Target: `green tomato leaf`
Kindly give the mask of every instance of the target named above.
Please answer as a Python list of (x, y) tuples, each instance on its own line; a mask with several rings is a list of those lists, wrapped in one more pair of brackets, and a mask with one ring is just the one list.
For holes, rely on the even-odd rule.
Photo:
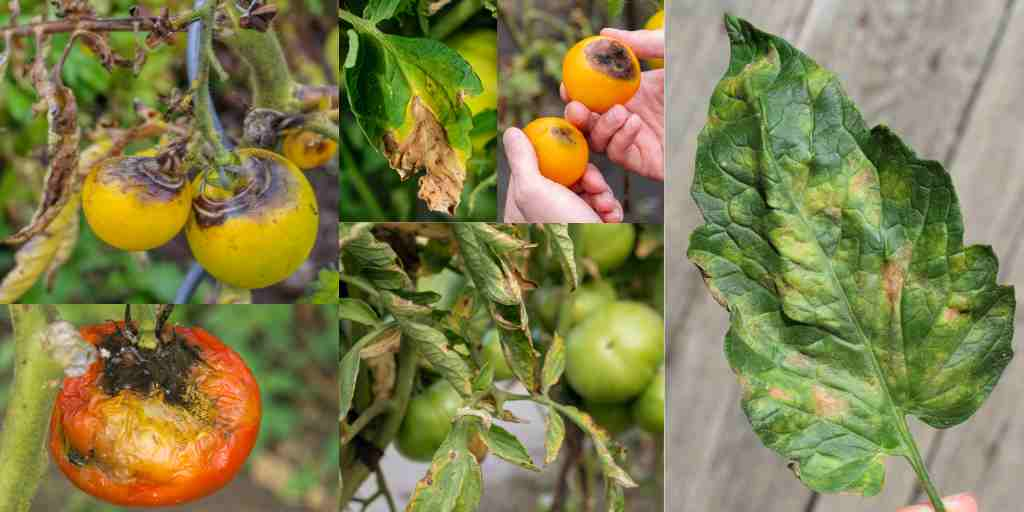
[(565, 346), (564, 338), (557, 333), (555, 333), (545, 355), (544, 364), (542, 370), (542, 393), (547, 395), (549, 391), (561, 378), (564, 372), (566, 363)]
[(638, 487), (635, 482), (616, 460), (615, 453), (620, 451), (608, 433), (596, 423), (592, 417), (576, 408), (576, 407), (550, 402), (551, 407), (567, 417), (590, 437), (601, 464), (605, 477), (613, 481), (616, 485), (627, 488)]
[(379, 318), (372, 308), (362, 300), (349, 298), (340, 298), (339, 315), (340, 319), (347, 320), (367, 325), (375, 325), (379, 320)]
[(450, 433), (435, 454), (427, 474), (417, 484), (406, 510), (408, 512), (427, 512), (472, 511), (477, 509), (482, 491), (482, 474), (479, 463), (468, 447), (479, 423), (478, 419), (466, 416), (456, 420)]
[(726, 16), (733, 52), (727, 72), (712, 95), (708, 122), (699, 138), (693, 195), (707, 222), (690, 236), (689, 258), (701, 269), (712, 295), (730, 311), (730, 327), (725, 340), (725, 352), (743, 387), (742, 407), (760, 439), (790, 461), (797, 476), (814, 491), (876, 495), (883, 485), (886, 456), (903, 456), (910, 462), (934, 502), (938, 499), (905, 420), (911, 414), (936, 428), (948, 428), (966, 420), (983, 404), (1010, 360), (1015, 304), (1013, 288), (996, 284), (998, 265), (991, 247), (964, 246), (961, 214), (950, 176), (938, 162), (921, 160), (885, 126), (869, 130), (835, 76), (780, 38), (761, 32), (745, 21)]
[(471, 133), (473, 129), (472, 114), (464, 100), (467, 95), (477, 95), (483, 91), (482, 83), (470, 66), (459, 54), (439, 41), (427, 38), (412, 38), (382, 33), (373, 23), (341, 10), (341, 18), (350, 24), (359, 37), (354, 64), (346, 74), (346, 89), (350, 105), (358, 123), (367, 138), (387, 159), (403, 180), (425, 171), (419, 182), (419, 196), (431, 210), (453, 214), (459, 203), (466, 174), (467, 161), (472, 151)]
[(556, 256), (568, 281), (571, 290), (575, 290), (578, 285), (579, 278), (574, 253), (574, 246), (573, 241), (569, 234), (568, 224), (543, 224), (543, 228), (547, 238), (550, 252)]
[(549, 465), (556, 461), (565, 437), (565, 424), (559, 412), (553, 407), (549, 407), (545, 416), (545, 430), (546, 434), (545, 441), (545, 448), (546, 452), (544, 464)]
[(496, 425), (491, 425), (490, 429), (481, 427), (479, 431), (482, 439), (489, 449), (491, 453), (504, 460), (528, 470), (540, 472), (540, 468), (535, 465), (526, 449), (517, 438), (506, 430)]
[(402, 267), (398, 256), (389, 245), (376, 239), (371, 232), (373, 223), (348, 224), (343, 222), (340, 227), (341, 235), (341, 260), (342, 274), (349, 276), (359, 276), (369, 281), (375, 287), (387, 290), (410, 290), (414, 284)]
[(417, 343), (418, 350), (431, 364), (434, 370), (442, 374), (463, 397), (472, 395), (472, 371), (462, 356), (451, 348), (445, 335), (431, 324), (431, 308), (416, 303), (388, 291), (381, 291), (381, 299), (385, 308), (392, 313), (399, 323), (405, 341)]

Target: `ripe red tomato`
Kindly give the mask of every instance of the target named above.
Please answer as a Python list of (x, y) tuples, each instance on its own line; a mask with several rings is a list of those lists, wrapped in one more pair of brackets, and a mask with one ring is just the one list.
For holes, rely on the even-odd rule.
[(237, 353), (202, 328), (168, 327), (158, 348), (149, 351), (131, 343), (124, 334), (128, 328), (126, 322), (109, 322), (83, 328), (80, 333), (104, 355), (81, 377), (65, 379), (51, 418), (49, 445), (51, 455), (63, 473), (81, 490), (110, 503), (128, 506), (159, 506), (179, 504), (207, 496), (227, 484), (241, 467), (255, 443), (261, 416), (259, 390), (253, 375)]

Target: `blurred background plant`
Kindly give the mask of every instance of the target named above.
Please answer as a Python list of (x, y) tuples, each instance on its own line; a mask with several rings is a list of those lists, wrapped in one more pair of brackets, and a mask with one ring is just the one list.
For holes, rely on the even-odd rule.
[[(512, 126), (523, 127), (535, 118), (547, 116), (563, 117), (565, 104), (560, 97), (559, 88), (561, 81), (563, 57), (574, 44), (584, 38), (596, 34), (606, 27), (634, 30), (643, 29), (650, 18), (663, 9), (663, 0), (636, 0), (628, 2), (621, 0), (500, 0), (499, 5), (498, 34), (500, 90), (498, 126), (501, 132)], [(626, 222), (663, 222), (663, 184), (627, 173), (601, 155), (591, 152), (591, 161), (601, 170), (616, 196), (623, 204)], [(499, 204), (504, 205), (508, 173), (507, 163), (499, 148)], [(652, 69), (650, 62), (641, 62), (642, 70)]]
[[(227, 509), (282, 512), (301, 511), (335, 511), (337, 498), (337, 465), (339, 448), (335, 425), (337, 415), (338, 391), (335, 372), (338, 356), (338, 327), (336, 309), (331, 306), (297, 305), (223, 305), (219, 306), (180, 306), (174, 309), (171, 322), (187, 326), (202, 326), (240, 354), (255, 376), (260, 388), (263, 412), (260, 432), (254, 449), (241, 473), (221, 491), (191, 504), (163, 510), (199, 511)], [(75, 488), (51, 463), (49, 473), (42, 483), (31, 510), (42, 512), (109, 512), (127, 510), (100, 502)], [(6, 408), (12, 379), (14, 349), (9, 315), (6, 308), (0, 308), (0, 412)], [(60, 305), (61, 317), (79, 327), (124, 317), (124, 305)]]
[[(384, 33), (441, 40), (468, 61), (483, 83), (485, 92), (468, 100), (473, 116), (473, 150), (467, 165), (466, 180), (455, 217), (461, 220), (495, 221), (497, 217), (495, 158), (497, 66), (497, 37), (495, 33), (495, 6), (492, 0), (457, 0), (453, 2), (436, 2), (440, 7), (400, 9), (395, 17), (381, 22), (378, 26)], [(347, 222), (359, 221), (452, 220), (449, 216), (429, 211), (424, 203), (417, 198), (418, 176), (403, 182), (381, 153), (376, 150), (360, 129), (347, 102), (342, 80), (341, 145), (341, 219)], [(367, 2), (363, 0), (350, 0), (342, 7), (353, 13), (361, 14)], [(346, 36), (340, 40), (340, 56), (348, 54), (349, 42)]]
[[(142, 255), (114, 249), (98, 239), (83, 220), (80, 239), (69, 261), (49, 280), (42, 279), (21, 298), (21, 302), (82, 303), (117, 302), (142, 303), (171, 302), (192, 258), (183, 233), (166, 245)], [(178, 34), (173, 45), (151, 51), (137, 76), (128, 69), (116, 67), (108, 73), (96, 56), (80, 42), (74, 46), (63, 69), (63, 81), (76, 95), (84, 145), (88, 144), (90, 131), (100, 125), (131, 126), (138, 122), (132, 107), (134, 99), (164, 112), (166, 97), (175, 89), (183, 91), (188, 88), (185, 57), (186, 35)], [(0, 83), (0, 238), (27, 224), (35, 208), (45, 172), (47, 129), (46, 116), (34, 114), (31, 106), (38, 100), (31, 80), (18, 71), (35, 53), (31, 38), (15, 39), (11, 65)], [(280, 12), (273, 23), (297, 81), (310, 84), (337, 84), (339, 63), (330, 59), (328, 34), (337, 28), (334, 2), (319, 0), (283, 0), (275, 3)], [(330, 266), (337, 256), (337, 165), (333, 163), (305, 173), (315, 190), (321, 209), (318, 241), (309, 260), (289, 279), (270, 288), (254, 291), (253, 302), (289, 303), (309, 292), (318, 270)], [(217, 51), (226, 76), (214, 73), (211, 82), (215, 104), (228, 133), (239, 134), (250, 99), (243, 63), (229, 51)], [(138, 6), (153, 14), (166, 7), (172, 14), (191, 7), (192, 0), (90, 0), (99, 17), (127, 17), (131, 8)], [(112, 48), (129, 59), (147, 34), (111, 33)], [(48, 1), (22, 0), (19, 23), (27, 23), (48, 8)], [(0, 275), (14, 267), (14, 247), (0, 246)], [(56, 34), (51, 45), (50, 63), (58, 58), (68, 40), (67, 34)], [(206, 301), (215, 295), (208, 279), (193, 297), (194, 302)], [(8, 25), (11, 15), (5, 2), (0, 8), (0, 25)], [(147, 144), (133, 144), (126, 153), (144, 150)]]

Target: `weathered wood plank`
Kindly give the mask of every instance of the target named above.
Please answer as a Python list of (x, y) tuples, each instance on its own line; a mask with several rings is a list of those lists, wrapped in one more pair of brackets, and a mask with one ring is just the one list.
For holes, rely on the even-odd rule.
[[(784, 462), (760, 445), (739, 409), (737, 386), (720, 351), (728, 318), (719, 306), (709, 299), (697, 274), (684, 259), (688, 235), (702, 220), (688, 197), (697, 135), (705, 120), (708, 99), (728, 60), (728, 45), (720, 22), (724, 10), (748, 18), (757, 25), (787, 38), (838, 75), (870, 124), (885, 123), (895, 128), (925, 157), (940, 159), (951, 153), (958, 136), (957, 129), (972, 96), (994, 38), (999, 34), (1003, 2), (848, 2), (821, 0), (814, 2), (773, 2), (769, 7), (762, 3), (726, 1), (716, 3), (695, 1), (671, 2), (669, 9), (670, 64), (668, 154), (669, 169), (667, 229), (674, 270), (668, 272), (670, 348), (669, 363), (670, 394), (669, 461), (680, 465), (668, 471), (684, 476), (667, 490), (670, 504), (684, 504), (687, 510), (803, 510), (811, 495), (785, 470)], [(816, 502), (815, 511), (893, 510), (908, 501), (915, 480), (903, 460), (893, 460), (885, 492), (869, 501), (845, 496), (821, 496)], [(913, 426), (926, 452), (934, 434), (926, 427)], [(985, 201), (964, 200), (967, 213), (984, 207)], [(969, 237), (983, 235), (968, 225)]]
[[(1019, 99), (1024, 66), (1024, 2), (1017, 1), (1006, 26), (1006, 34), (993, 61), (990, 74), (980, 91), (975, 109), (971, 112), (962, 143), (952, 168), (965, 210), (966, 232), (969, 239), (992, 244), (1001, 259), (1001, 281), (1018, 284), (1018, 298), (1024, 279), (1024, 261), (1021, 257), (1021, 242), (1024, 231), (1019, 199), (1024, 192), (1024, 122), (1024, 106)], [(1021, 398), (1024, 394), (1024, 367), (1018, 359), (1008, 369), (989, 401), (972, 421), (944, 433), (934, 461), (929, 462), (945, 492), (973, 491), (980, 497), (983, 510), (1020, 510), (1024, 492), (1019, 483), (1020, 457), (1024, 450), (1024, 413), (1021, 409)], [(1024, 328), (1024, 321), (1019, 313), (1016, 328), (1018, 343)]]

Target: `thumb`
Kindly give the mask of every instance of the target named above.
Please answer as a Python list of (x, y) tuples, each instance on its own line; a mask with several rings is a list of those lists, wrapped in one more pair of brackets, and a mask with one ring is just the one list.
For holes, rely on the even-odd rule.
[[(948, 512), (978, 512), (978, 505), (974, 496), (968, 493), (961, 494), (944, 498), (943, 502)], [(927, 505), (915, 505), (898, 510), (898, 512), (933, 512), (933, 508)]]
[(539, 167), (536, 152), (530, 141), (520, 129), (512, 127), (505, 130), (503, 137), (503, 144), (506, 157), (510, 167), (512, 177), (532, 178), (540, 175)]
[(642, 30), (630, 31), (611, 28), (605, 28), (601, 30), (601, 35), (619, 40), (631, 48), (638, 58), (643, 59), (664, 58), (665, 49), (664, 34), (664, 29), (652, 30)]

